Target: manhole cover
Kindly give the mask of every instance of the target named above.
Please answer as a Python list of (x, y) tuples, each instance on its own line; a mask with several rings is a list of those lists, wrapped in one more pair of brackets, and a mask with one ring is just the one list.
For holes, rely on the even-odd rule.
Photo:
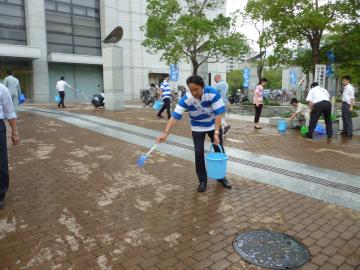
[(304, 264), (309, 261), (309, 253), (305, 246), (293, 238), (288, 235), (268, 230), (258, 230), (256, 231), (252, 231), (239, 234), (235, 237), (233, 244), (235, 251), (245, 260), (250, 263), (260, 266), (273, 269), (290, 269), (302, 266)]

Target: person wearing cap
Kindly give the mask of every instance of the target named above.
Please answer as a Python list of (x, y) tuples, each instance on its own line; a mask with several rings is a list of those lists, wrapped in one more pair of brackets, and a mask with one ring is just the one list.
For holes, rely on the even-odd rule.
[(5, 120), (8, 121), (12, 131), (11, 136), (12, 141), (14, 145), (19, 144), (20, 140), (16, 125), (16, 115), (10, 93), (8, 89), (4, 85), (0, 83), (0, 209), (4, 207), (4, 202), (6, 193), (9, 187), (9, 178), (8, 157), (7, 144)]
[(316, 126), (321, 115), (323, 115), (325, 120), (326, 128), (326, 133), (328, 138), (331, 138), (333, 133), (332, 126), (331, 113), (332, 105), (330, 101), (330, 96), (328, 91), (324, 88), (319, 86), (318, 82), (314, 82), (311, 86), (311, 88), (306, 99), (308, 103), (311, 110), (310, 116), (309, 127), (308, 133), (306, 134), (306, 138), (313, 139), (313, 132)]

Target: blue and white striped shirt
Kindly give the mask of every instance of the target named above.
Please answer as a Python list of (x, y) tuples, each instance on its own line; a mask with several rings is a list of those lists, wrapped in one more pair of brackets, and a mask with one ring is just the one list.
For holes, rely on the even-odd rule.
[(210, 131), (215, 129), (215, 120), (216, 116), (224, 113), (225, 109), (223, 101), (220, 95), (217, 90), (209, 86), (205, 86), (201, 100), (201, 101), (196, 98), (192, 96), (191, 92), (189, 91), (181, 98), (178, 104), (172, 113), (172, 117), (177, 120), (181, 120), (183, 114), (187, 109), (189, 112), (190, 122), (192, 131), (203, 132)]
[(226, 81), (222, 80), (216, 84), (214, 88), (219, 92), (223, 100), (225, 106), (227, 107), (228, 103), (228, 93), (229, 87)]
[(162, 98), (163, 100), (167, 98), (171, 98), (171, 90), (170, 85), (165, 79), (161, 84), (160, 89), (161, 87), (162, 93)]

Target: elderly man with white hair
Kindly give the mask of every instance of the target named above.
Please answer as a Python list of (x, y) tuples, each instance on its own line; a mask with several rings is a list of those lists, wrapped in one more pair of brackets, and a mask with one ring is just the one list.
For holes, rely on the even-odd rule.
[[(214, 78), (214, 80), (216, 83), (217, 84), (213, 87), (220, 93), (220, 95), (224, 103), (224, 105), (226, 109), (227, 112), (228, 110), (228, 95), (229, 87), (226, 81), (223, 80), (220, 74), (216, 74)], [(224, 118), (223, 116), (221, 125), (224, 130), (224, 136), (227, 134), (231, 127), (227, 122), (226, 124), (225, 116)]]

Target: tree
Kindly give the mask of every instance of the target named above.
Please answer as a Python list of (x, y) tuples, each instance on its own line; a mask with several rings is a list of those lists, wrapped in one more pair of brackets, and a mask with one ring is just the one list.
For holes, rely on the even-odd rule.
[(226, 80), (229, 85), (229, 92), (232, 94), (234, 94), (237, 89), (241, 89), (242, 88), (243, 80), (243, 71), (241, 70), (232, 70), (226, 74)]
[(184, 0), (185, 6), (182, 8), (178, 0), (147, 0), (147, 4), (146, 13), (148, 17), (146, 24), (140, 28), (145, 32), (145, 39), (142, 44), (146, 47), (150, 53), (161, 53), (161, 60), (168, 64), (173, 63), (179, 63), (180, 61), (191, 62), (193, 70), (193, 74), (197, 74), (199, 67), (205, 63), (225, 62), (227, 58), (237, 58), (248, 50), (248, 46), (246, 40), (242, 34), (232, 31), (233, 19), (220, 13), (211, 19), (205, 14), (214, 13), (215, 9), (224, 5), (224, 0)]
[[(335, 74), (338, 79), (345, 75), (351, 75), (353, 79), (352, 83), (360, 87), (360, 24), (356, 24), (352, 25), (346, 25), (339, 27), (335, 33), (330, 34), (326, 36), (325, 45), (323, 46), (332, 50), (335, 56)], [(326, 58), (325, 52), (321, 57)]]
[(272, 89), (281, 89), (282, 87), (282, 69), (265, 69), (264, 72), (264, 77), (266, 77), (269, 81), (267, 88)]
[(295, 0), (249, 0), (245, 11), (254, 18), (258, 18), (259, 21), (263, 20), (270, 24), (271, 33), (277, 48), (303, 46), (304, 42), (308, 44), (311, 50), (311, 58), (312, 70), (314, 74), (315, 65), (320, 63), (321, 46), (322, 38), (327, 31), (332, 31), (338, 25), (350, 20), (357, 20), (350, 2), (355, 0)]

